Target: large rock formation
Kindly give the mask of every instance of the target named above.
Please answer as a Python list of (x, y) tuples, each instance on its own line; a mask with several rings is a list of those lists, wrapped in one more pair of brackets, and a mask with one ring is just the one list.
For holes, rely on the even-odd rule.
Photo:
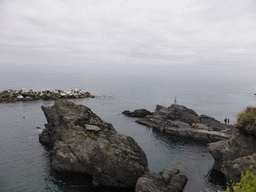
[(187, 178), (184, 174), (180, 173), (181, 172), (177, 169), (168, 168), (158, 173), (150, 172), (147, 173), (138, 179), (138, 181), (136, 185), (136, 192), (182, 192), (185, 185), (188, 179)]
[(159, 105), (156, 106), (156, 109), (154, 113), (152, 118), (157, 121), (170, 120), (174, 121), (176, 120), (187, 123), (193, 123), (191, 122), (198, 123), (200, 122), (198, 116), (198, 114), (193, 110), (181, 105), (173, 104), (171, 106), (167, 108), (167, 107)]
[(241, 172), (245, 173), (249, 168), (251, 164), (256, 169), (256, 140), (255, 136), (247, 134), (243, 132), (238, 130), (234, 130), (232, 136), (229, 140), (225, 141), (221, 141), (214, 143), (209, 144), (209, 150), (211, 154), (215, 160), (214, 168), (223, 172), (226, 177), (228, 181), (232, 180), (239, 183), (240, 179)]
[[(137, 123), (151, 127), (154, 129), (165, 132), (169, 134), (190, 139), (204, 142), (208, 143), (215, 142), (222, 140), (227, 140), (230, 136), (228, 133), (228, 129), (224, 126), (220, 122), (213, 118), (205, 115), (198, 116), (196, 112), (193, 110), (181, 105), (174, 104), (167, 108), (166, 106), (157, 105), (154, 113), (150, 119), (146, 118), (147, 119), (142, 119), (136, 120)], [(190, 123), (196, 123), (196, 129), (192, 129)]]
[(47, 107), (41, 106), (48, 122), (39, 137), (40, 142), (52, 149), (51, 163), (51, 167), (55, 170), (62, 172), (82, 172), (91, 175), (95, 185), (100, 184), (107, 186), (118, 187), (134, 187), (139, 177), (148, 171), (148, 165), (145, 153), (142, 150), (134, 140), (133, 138), (117, 133), (113, 126), (109, 123), (102, 120), (87, 107), (82, 105), (77, 105), (69, 101), (57, 100), (53, 107)]
[(149, 111), (145, 109), (138, 109), (136, 110), (132, 112), (131, 112), (128, 110), (123, 111), (122, 114), (123, 114), (130, 117), (135, 117), (142, 118), (148, 116), (146, 115), (150, 115), (154, 114)]

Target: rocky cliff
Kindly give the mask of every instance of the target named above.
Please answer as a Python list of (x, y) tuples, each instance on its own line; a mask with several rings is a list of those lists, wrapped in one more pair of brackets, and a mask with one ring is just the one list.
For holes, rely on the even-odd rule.
[(256, 166), (256, 140), (255, 136), (247, 134), (241, 131), (235, 129), (230, 139), (226, 141), (221, 141), (214, 143), (209, 144), (209, 150), (214, 159), (215, 159), (214, 168), (221, 171), (226, 177), (228, 181), (232, 180), (239, 183), (240, 179), (241, 172), (245, 173), (252, 164), (255, 170)]

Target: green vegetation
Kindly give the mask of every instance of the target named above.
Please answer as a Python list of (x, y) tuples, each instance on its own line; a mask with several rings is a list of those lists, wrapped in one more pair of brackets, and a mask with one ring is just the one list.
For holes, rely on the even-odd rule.
[(91, 138), (94, 139), (95, 136), (93, 132), (91, 132), (87, 131), (87, 135)]
[(245, 176), (242, 172), (241, 177), (240, 183), (239, 183), (234, 184), (233, 182), (233, 187), (229, 188), (228, 186), (227, 189), (225, 192), (256, 192), (256, 177), (252, 170), (253, 168), (253, 166), (250, 166), (250, 170), (247, 170)]
[(113, 148), (113, 145), (111, 144), (108, 146), (111, 148)]
[(246, 133), (252, 134), (256, 136), (256, 114), (253, 109), (249, 110), (246, 110), (240, 114), (239, 113), (239, 118), (238, 116), (236, 127)]

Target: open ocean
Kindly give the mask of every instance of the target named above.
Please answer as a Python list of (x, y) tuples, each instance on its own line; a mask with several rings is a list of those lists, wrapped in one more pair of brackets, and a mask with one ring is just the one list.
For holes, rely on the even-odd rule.
[[(0, 90), (12, 89), (19, 90), (23, 88), (39, 91), (45, 89), (64, 89), (79, 88), (97, 96), (93, 98), (89, 98), (73, 100), (76, 104), (82, 104), (91, 108), (94, 113), (112, 124), (119, 133), (133, 137), (144, 151), (147, 156), (150, 171), (158, 172), (171, 165), (177, 167), (189, 177), (185, 192), (193, 192), (206, 191), (205, 188), (214, 191), (225, 189), (225, 180), (221, 174), (211, 169), (214, 161), (209, 153), (206, 145), (196, 142), (163, 134), (135, 123), (135, 119), (126, 117), (120, 113), (125, 110), (133, 110), (143, 108), (153, 112), (157, 104), (169, 107), (174, 101), (174, 97), (177, 97), (177, 103), (197, 111), (198, 115), (205, 114), (213, 117), (222, 122), (227, 116), (233, 125), (236, 121), (236, 115), (249, 105), (256, 105), (256, 84), (255, 79), (245, 77), (215, 76), (217, 77), (207, 76), (151, 75), (108, 75), (79, 73), (33, 72), (0, 72)], [(38, 138), (42, 130), (36, 127), (43, 127), (47, 121), (40, 107), (53, 105), (54, 101), (36, 100), (38, 101), (22, 102), (0, 103), (0, 192), (54, 191), (59, 192), (101, 191), (109, 192), (114, 190), (104, 188), (92, 189), (90, 178), (82, 175), (64, 174), (58, 174), (50, 169), (49, 160), (49, 153), (39, 142)]]

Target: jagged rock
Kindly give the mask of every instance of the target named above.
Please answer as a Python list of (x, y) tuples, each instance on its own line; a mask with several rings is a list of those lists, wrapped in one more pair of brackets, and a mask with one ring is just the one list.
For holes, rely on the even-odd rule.
[(256, 154), (254, 154), (252, 155), (236, 158), (235, 160), (225, 161), (223, 164), (222, 172), (223, 172), (227, 179), (229, 179), (237, 183), (240, 181), (242, 171), (245, 175), (247, 169), (248, 171), (250, 167), (252, 164), (253, 168), (251, 171), (256, 171)]
[(155, 113), (154, 113), (152, 118), (156, 119), (167, 120), (171, 120), (175, 121), (176, 120), (187, 123), (193, 123), (191, 122), (198, 123), (200, 122), (198, 116), (198, 114), (193, 110), (181, 105), (174, 104), (167, 108), (158, 104), (156, 107)]
[(180, 173), (181, 172), (177, 169), (168, 168), (158, 173), (150, 172), (147, 173), (138, 179), (135, 190), (137, 192), (179, 192), (183, 191), (183, 189), (188, 179), (187, 178), (184, 174)]
[(223, 162), (223, 156), (221, 151), (224, 149), (227, 144), (225, 143), (228, 141), (218, 141), (220, 142), (216, 142), (209, 144), (208, 143), (209, 149), (209, 151), (212, 156), (215, 160), (214, 164), (214, 168), (220, 171), (221, 171), (222, 166)]
[(148, 165), (145, 153), (142, 150), (134, 140), (133, 138), (117, 133), (113, 126), (109, 123), (102, 120), (87, 107), (82, 105), (77, 105), (69, 101), (57, 100), (53, 107), (42, 107), (48, 123), (39, 137), (40, 142), (52, 149), (51, 163), (51, 167), (55, 170), (62, 172), (81, 172), (89, 174), (93, 177), (93, 182), (95, 185), (100, 184), (115, 187), (135, 187), (138, 178), (148, 171)]
[(224, 125), (215, 119), (215, 118), (207, 116), (208, 115), (201, 115), (200, 114), (199, 119), (201, 123), (210, 125), (211, 128), (215, 131), (219, 131), (224, 130), (226, 129)]
[[(232, 136), (229, 140), (225, 141), (214, 143), (209, 144), (209, 150), (215, 160), (214, 168), (219, 170), (223, 172), (226, 177), (228, 181), (231, 180), (238, 182), (240, 181), (240, 176), (241, 172), (245, 173), (249, 168), (251, 161), (251, 156), (255, 154), (256, 154), (256, 139), (253, 135), (248, 135), (242, 132), (235, 129)], [(249, 159), (248, 163), (245, 162)]]
[(150, 115), (154, 114), (145, 109), (139, 109), (137, 110), (136, 110), (132, 112), (131, 112), (128, 110), (123, 111), (122, 114), (123, 114), (130, 117), (135, 117), (142, 118), (148, 116), (146, 115)]

